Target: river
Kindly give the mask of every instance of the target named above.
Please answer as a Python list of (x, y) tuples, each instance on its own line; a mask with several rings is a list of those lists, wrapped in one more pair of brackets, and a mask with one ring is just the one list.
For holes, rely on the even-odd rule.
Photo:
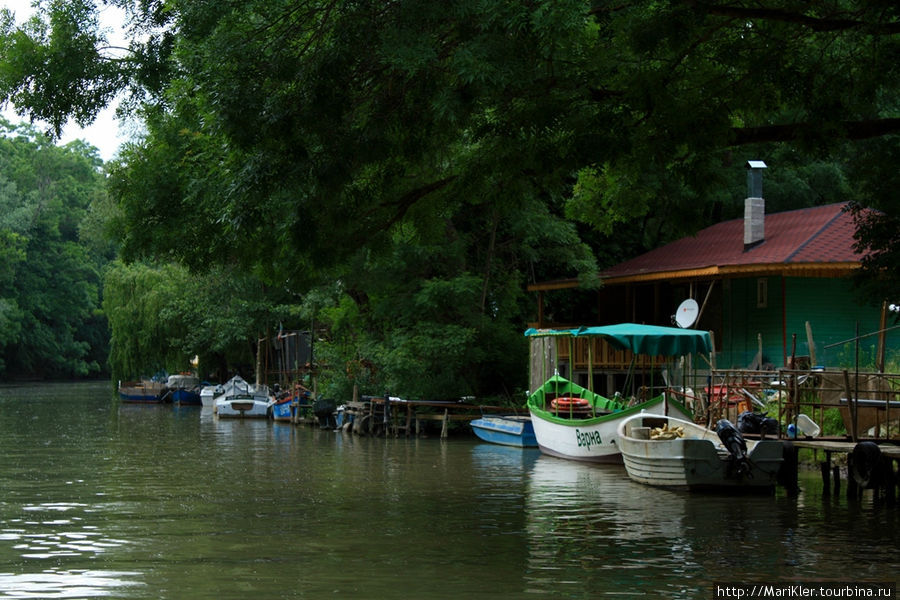
[(220, 420), (201, 408), (120, 405), (108, 383), (0, 385), (0, 598), (245, 599), (309, 598), (464, 598), (713, 598), (715, 585), (742, 582), (894, 582), (900, 562), (896, 509), (874, 504), (868, 491), (860, 503), (823, 497), (820, 480), (811, 474), (802, 476), (800, 496), (739, 497), (696, 495), (648, 488), (629, 481), (623, 467), (586, 465), (480, 442), (468, 435), (411, 439), (376, 439), (265, 421)]

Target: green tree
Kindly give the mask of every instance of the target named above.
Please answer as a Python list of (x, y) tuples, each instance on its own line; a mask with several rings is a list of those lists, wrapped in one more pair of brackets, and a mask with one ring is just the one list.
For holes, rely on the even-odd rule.
[(106, 353), (106, 322), (99, 314), (99, 272), (108, 256), (92, 252), (81, 236), (81, 223), (91, 204), (105, 194), (95, 150), (78, 143), (60, 149), (31, 127), (3, 124), (0, 141), (0, 212), (0, 324), (0, 358), (7, 374), (14, 377), (72, 377), (98, 373), (104, 368)]
[(219, 378), (229, 377), (239, 370), (246, 377), (252, 377), (255, 365), (256, 339), (280, 321), (290, 318), (290, 309), (278, 301), (284, 292), (273, 294), (255, 279), (230, 269), (218, 268), (204, 274), (197, 274), (174, 262), (156, 265), (138, 261), (127, 264), (115, 260), (105, 272), (103, 309), (108, 318), (111, 335), (110, 364), (115, 379), (129, 379), (161, 372), (176, 372), (190, 369), (192, 358), (199, 356), (200, 370), (204, 376), (214, 371)]
[[(622, 248), (696, 230), (729, 204), (723, 197), (746, 153), (762, 155), (787, 145), (805, 165), (845, 162), (848, 189), (882, 186), (865, 165), (882, 158), (859, 150), (872, 143), (897, 144), (898, 8), (881, 0), (832, 0), (810, 4), (792, 0), (598, 3), (570, 0), (532, 2), (403, 0), (394, 3), (278, 0), (111, 2), (129, 11), (132, 37), (126, 57), (108, 51), (90, 0), (49, 2), (44, 17), (18, 29), (7, 18), (0, 36), (4, 57), (0, 96), (56, 127), (67, 118), (92, 115), (112, 92), (126, 91), (147, 123), (147, 136), (128, 149), (112, 173), (112, 193), (124, 214), (123, 248), (128, 259), (152, 256), (183, 261), (198, 270), (217, 264), (236, 265), (271, 285), (307, 294), (314, 286), (341, 281), (355, 308), (340, 299), (334, 305), (366, 324), (367, 346), (388, 372), (400, 373), (402, 363), (435, 374), (436, 386), (465, 379), (468, 356), (452, 346), (453, 339), (474, 343), (487, 356), (504, 336), (487, 335), (494, 325), (506, 332), (521, 326), (521, 284), (529, 279), (593, 274), (593, 261), (567, 218), (584, 222)], [(379, 335), (378, 323), (403, 328), (389, 309), (402, 304), (408, 328)], [(433, 370), (438, 356), (452, 356), (456, 376)], [(633, 232), (641, 222), (651, 226), (649, 240)], [(394, 279), (370, 281), (368, 273), (388, 273)], [(61, 85), (73, 92), (56, 97)]]

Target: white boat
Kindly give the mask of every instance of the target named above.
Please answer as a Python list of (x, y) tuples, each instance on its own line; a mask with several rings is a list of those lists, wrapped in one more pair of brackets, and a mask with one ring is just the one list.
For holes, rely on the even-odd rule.
[(239, 376), (235, 376), (222, 386), (223, 392), (215, 398), (215, 412), (220, 417), (257, 418), (268, 418), (271, 405), (274, 401), (267, 386), (263, 385), (250, 384)]
[(778, 440), (746, 440), (728, 420), (720, 420), (715, 431), (689, 421), (667, 416), (641, 414), (628, 418), (620, 424), (617, 439), (628, 475), (632, 480), (648, 485), (695, 490), (742, 489), (749, 491), (769, 491), (774, 489), (783, 458), (783, 446)]
[[(625, 419), (643, 411), (661, 415), (675, 415), (691, 420), (692, 415), (689, 409), (666, 393), (634, 406), (627, 406), (622, 398), (608, 399), (555, 374), (530, 395), (527, 402), (538, 445), (544, 453), (561, 458), (595, 462), (622, 462), (622, 457), (616, 440), (619, 424)], [(667, 357), (710, 352), (711, 340), (708, 332), (696, 330), (623, 323), (615, 325), (561, 330), (527, 330), (524, 335), (532, 337), (599, 337), (605, 339), (611, 346), (654, 357)], [(589, 354), (593, 344), (587, 344)]]
[(224, 393), (224, 387), (220, 384), (216, 384), (214, 385), (209, 385), (203, 386), (200, 393), (201, 405), (206, 408), (215, 408), (215, 398)]
[(619, 425), (622, 421), (643, 411), (662, 415), (666, 413), (692, 418), (689, 410), (680, 403), (663, 395), (630, 408), (620, 401), (608, 399), (573, 383), (558, 375), (554, 375), (528, 398), (528, 406), (537, 443), (543, 453), (561, 458), (584, 461), (606, 463), (622, 463), (622, 458), (616, 440)]

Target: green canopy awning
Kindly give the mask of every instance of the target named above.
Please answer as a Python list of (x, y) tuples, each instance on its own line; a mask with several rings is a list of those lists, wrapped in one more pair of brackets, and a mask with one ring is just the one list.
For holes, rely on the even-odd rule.
[(575, 337), (596, 336), (602, 337), (617, 347), (630, 350), (636, 354), (642, 354), (654, 356), (679, 356), (698, 353), (709, 354), (711, 349), (711, 339), (709, 333), (705, 331), (628, 323), (594, 327), (583, 327), (576, 329), (548, 330), (529, 329), (525, 332), (526, 336), (538, 337), (549, 336), (563, 336), (567, 335)]

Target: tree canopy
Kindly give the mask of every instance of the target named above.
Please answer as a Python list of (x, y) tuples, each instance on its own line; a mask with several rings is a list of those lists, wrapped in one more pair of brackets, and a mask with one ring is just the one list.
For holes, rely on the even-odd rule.
[[(237, 266), (269, 286), (326, 302), (317, 305), (336, 330), (353, 322), (362, 337), (339, 360), (377, 360), (383, 386), (424, 382), (410, 371), (435, 378), (429, 389), (465, 394), (472, 365), (525, 342), (506, 339), (528, 315), (521, 289), (528, 280), (592, 275), (600, 263), (689, 232), (735, 209), (734, 180), (742, 184), (743, 160), (777, 152), (852, 200), (863, 193), (885, 199), (880, 208), (893, 214), (892, 195), (881, 179), (897, 146), (900, 8), (886, 0), (617, 2), (566, 0), (511, 1), (361, 0), (107, 0), (128, 12), (129, 51), (110, 49), (93, 0), (50, 0), (42, 14), (19, 28), (7, 14), (0, 24), (0, 96), (57, 132), (67, 119), (88, 120), (121, 92), (148, 128), (110, 170), (110, 192), (122, 210), (123, 257), (177, 260), (200, 272), (219, 265)], [(840, 201), (810, 195), (804, 202)], [(583, 240), (597, 238), (593, 253)]]
[(99, 313), (101, 270), (111, 257), (108, 245), (88, 227), (90, 210), (105, 195), (104, 182), (98, 170), (100, 162), (95, 150), (78, 142), (59, 149), (35, 129), (0, 121), (0, 375), (22, 378), (47, 377), (72, 377), (98, 373), (105, 369), (107, 344), (106, 322)]

